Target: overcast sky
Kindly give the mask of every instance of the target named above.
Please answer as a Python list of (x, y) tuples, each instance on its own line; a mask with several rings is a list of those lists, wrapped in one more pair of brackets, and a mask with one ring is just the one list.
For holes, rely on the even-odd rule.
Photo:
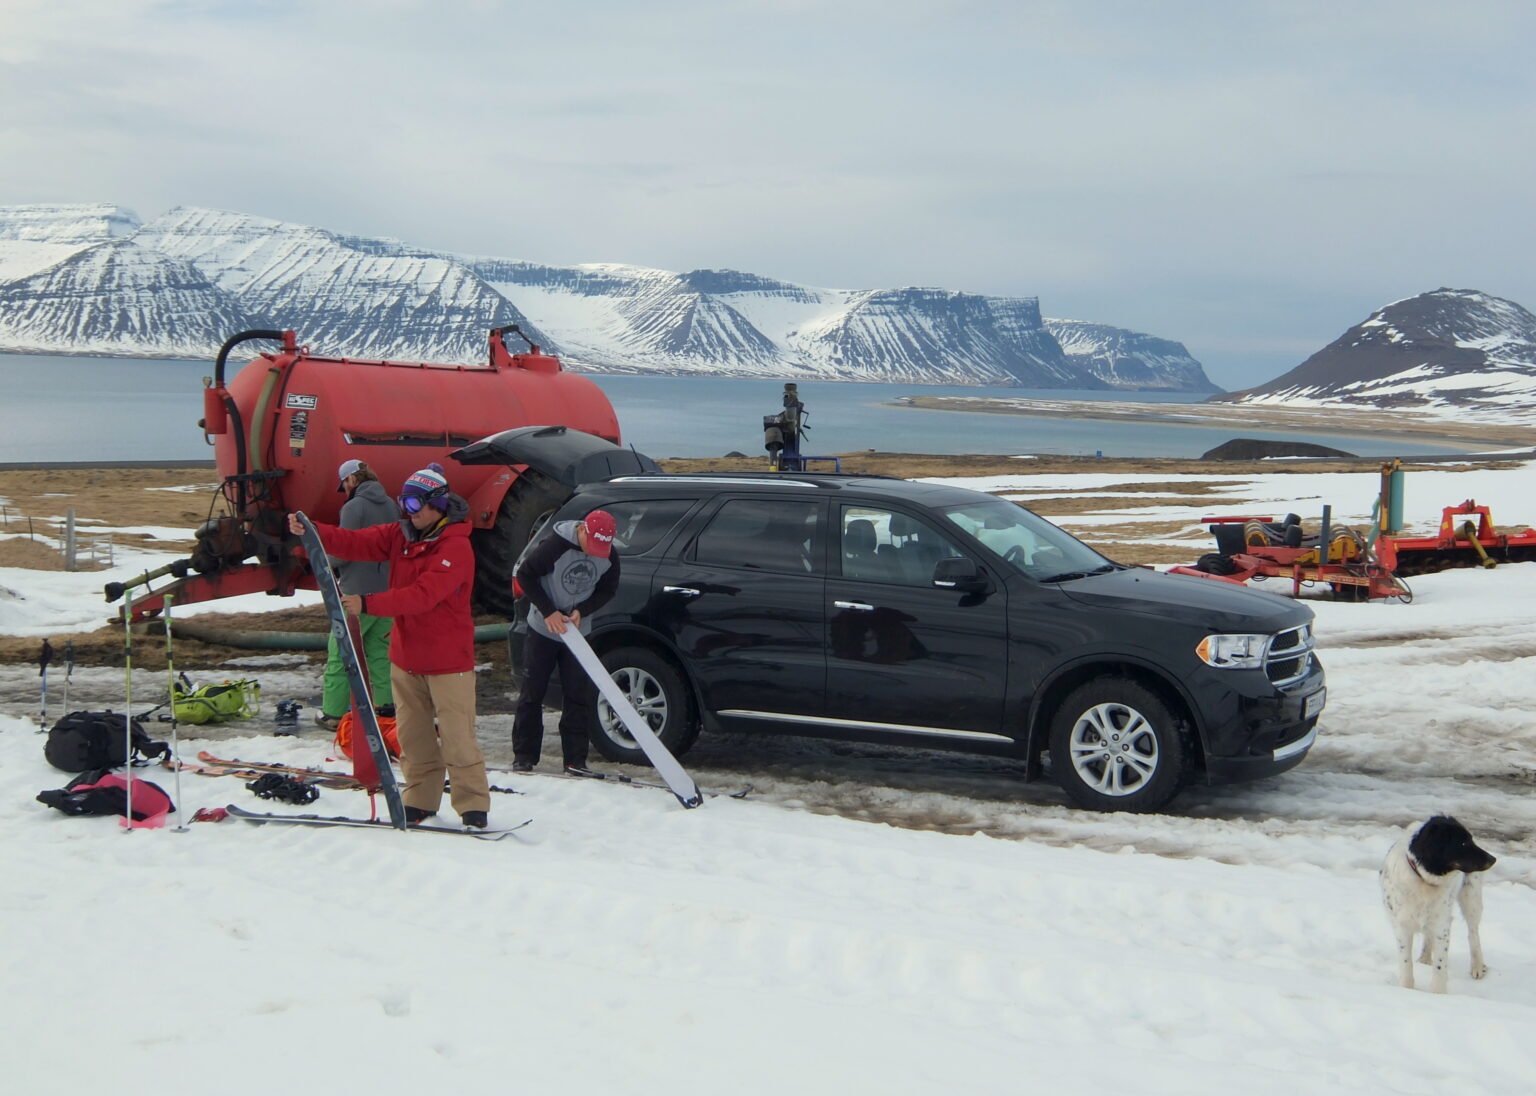
[(1219, 385), (1241, 388), (1283, 373), (1384, 303), (1445, 285), (1483, 290), (1536, 309), (1532, 229), (1535, 3), (1479, 0), (1378, 2), (927, 0), (374, 1), (355, 4), (253, 0), (0, 0), (0, 203), (108, 201), (150, 218), (178, 204), (217, 207), (438, 248), (561, 264), (607, 260), (669, 269), (736, 268), (816, 286), (862, 289), (910, 285), (1039, 298), (1045, 314), (1121, 325), (1184, 342)]

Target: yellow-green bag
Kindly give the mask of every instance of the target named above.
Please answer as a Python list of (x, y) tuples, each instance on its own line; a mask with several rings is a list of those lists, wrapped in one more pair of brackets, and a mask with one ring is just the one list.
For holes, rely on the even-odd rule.
[(254, 718), (260, 711), (260, 684), (253, 680), (227, 681), (217, 684), (194, 687), (186, 675), (181, 675), (181, 682), (173, 688), (172, 707), (175, 719), (179, 722), (201, 724), (233, 721)]

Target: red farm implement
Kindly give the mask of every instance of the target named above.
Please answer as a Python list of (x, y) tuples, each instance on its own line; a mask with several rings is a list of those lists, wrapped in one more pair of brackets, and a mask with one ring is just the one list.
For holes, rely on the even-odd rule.
[(1366, 534), (1333, 525), (1329, 505), (1323, 508), (1320, 532), (1309, 536), (1294, 513), (1277, 524), (1272, 517), (1243, 515), (1202, 518), (1216, 539), (1217, 551), (1201, 557), (1194, 566), (1173, 567), (1171, 571), (1242, 584), (1250, 579), (1290, 578), (1292, 596), (1299, 596), (1304, 586), (1327, 585), (1337, 600), (1413, 599), (1406, 578), (1464, 567), (1493, 567), (1500, 563), (1536, 560), (1536, 529), (1499, 533), (1488, 508), (1470, 500), (1444, 508), (1436, 535), (1417, 538), (1400, 534), (1403, 473), (1399, 461), (1383, 464), (1381, 493), (1376, 505), (1377, 524)]
[[(347, 459), (360, 459), (391, 489), (428, 462), (450, 462), (452, 488), (467, 500), (477, 563), (475, 598), (482, 609), (511, 616), (511, 566), (534, 529), (569, 493), (559, 482), (497, 456), (496, 438), (525, 429), (564, 430), (615, 450), (621, 438), (616, 413), (594, 382), (566, 371), (513, 325), (490, 331), (487, 358), (476, 365), (354, 359), (313, 355), (290, 331), (260, 330), (237, 333), (223, 345), (205, 385), (202, 429), (212, 445), (221, 483), (192, 555), (105, 590), (109, 603), (131, 594), (122, 612), (133, 623), (159, 615), (169, 593), (177, 606), (258, 592), (281, 596), (316, 587), (314, 578), (287, 527), (287, 514), (299, 510), (322, 522), (336, 522), (344, 496), (337, 491), (338, 466)], [(247, 342), (277, 343), (237, 370), (226, 383), (226, 365), (234, 348)], [(523, 338), (528, 349), (515, 353), (504, 341), (508, 333)], [(155, 592), (149, 581), (166, 576), (174, 580)]]

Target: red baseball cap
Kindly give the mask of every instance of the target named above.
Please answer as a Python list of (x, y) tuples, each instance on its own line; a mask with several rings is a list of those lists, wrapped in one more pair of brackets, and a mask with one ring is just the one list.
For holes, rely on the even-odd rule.
[(587, 534), (587, 553), (604, 559), (610, 555), (616, 528), (616, 522), (612, 515), (606, 511), (599, 509), (589, 513), (584, 520), (583, 524)]

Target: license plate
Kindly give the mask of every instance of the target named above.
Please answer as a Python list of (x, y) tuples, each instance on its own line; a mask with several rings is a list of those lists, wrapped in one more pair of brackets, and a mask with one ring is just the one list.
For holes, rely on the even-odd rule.
[(1309, 719), (1320, 713), (1326, 703), (1326, 688), (1307, 697), (1304, 704), (1303, 719)]

